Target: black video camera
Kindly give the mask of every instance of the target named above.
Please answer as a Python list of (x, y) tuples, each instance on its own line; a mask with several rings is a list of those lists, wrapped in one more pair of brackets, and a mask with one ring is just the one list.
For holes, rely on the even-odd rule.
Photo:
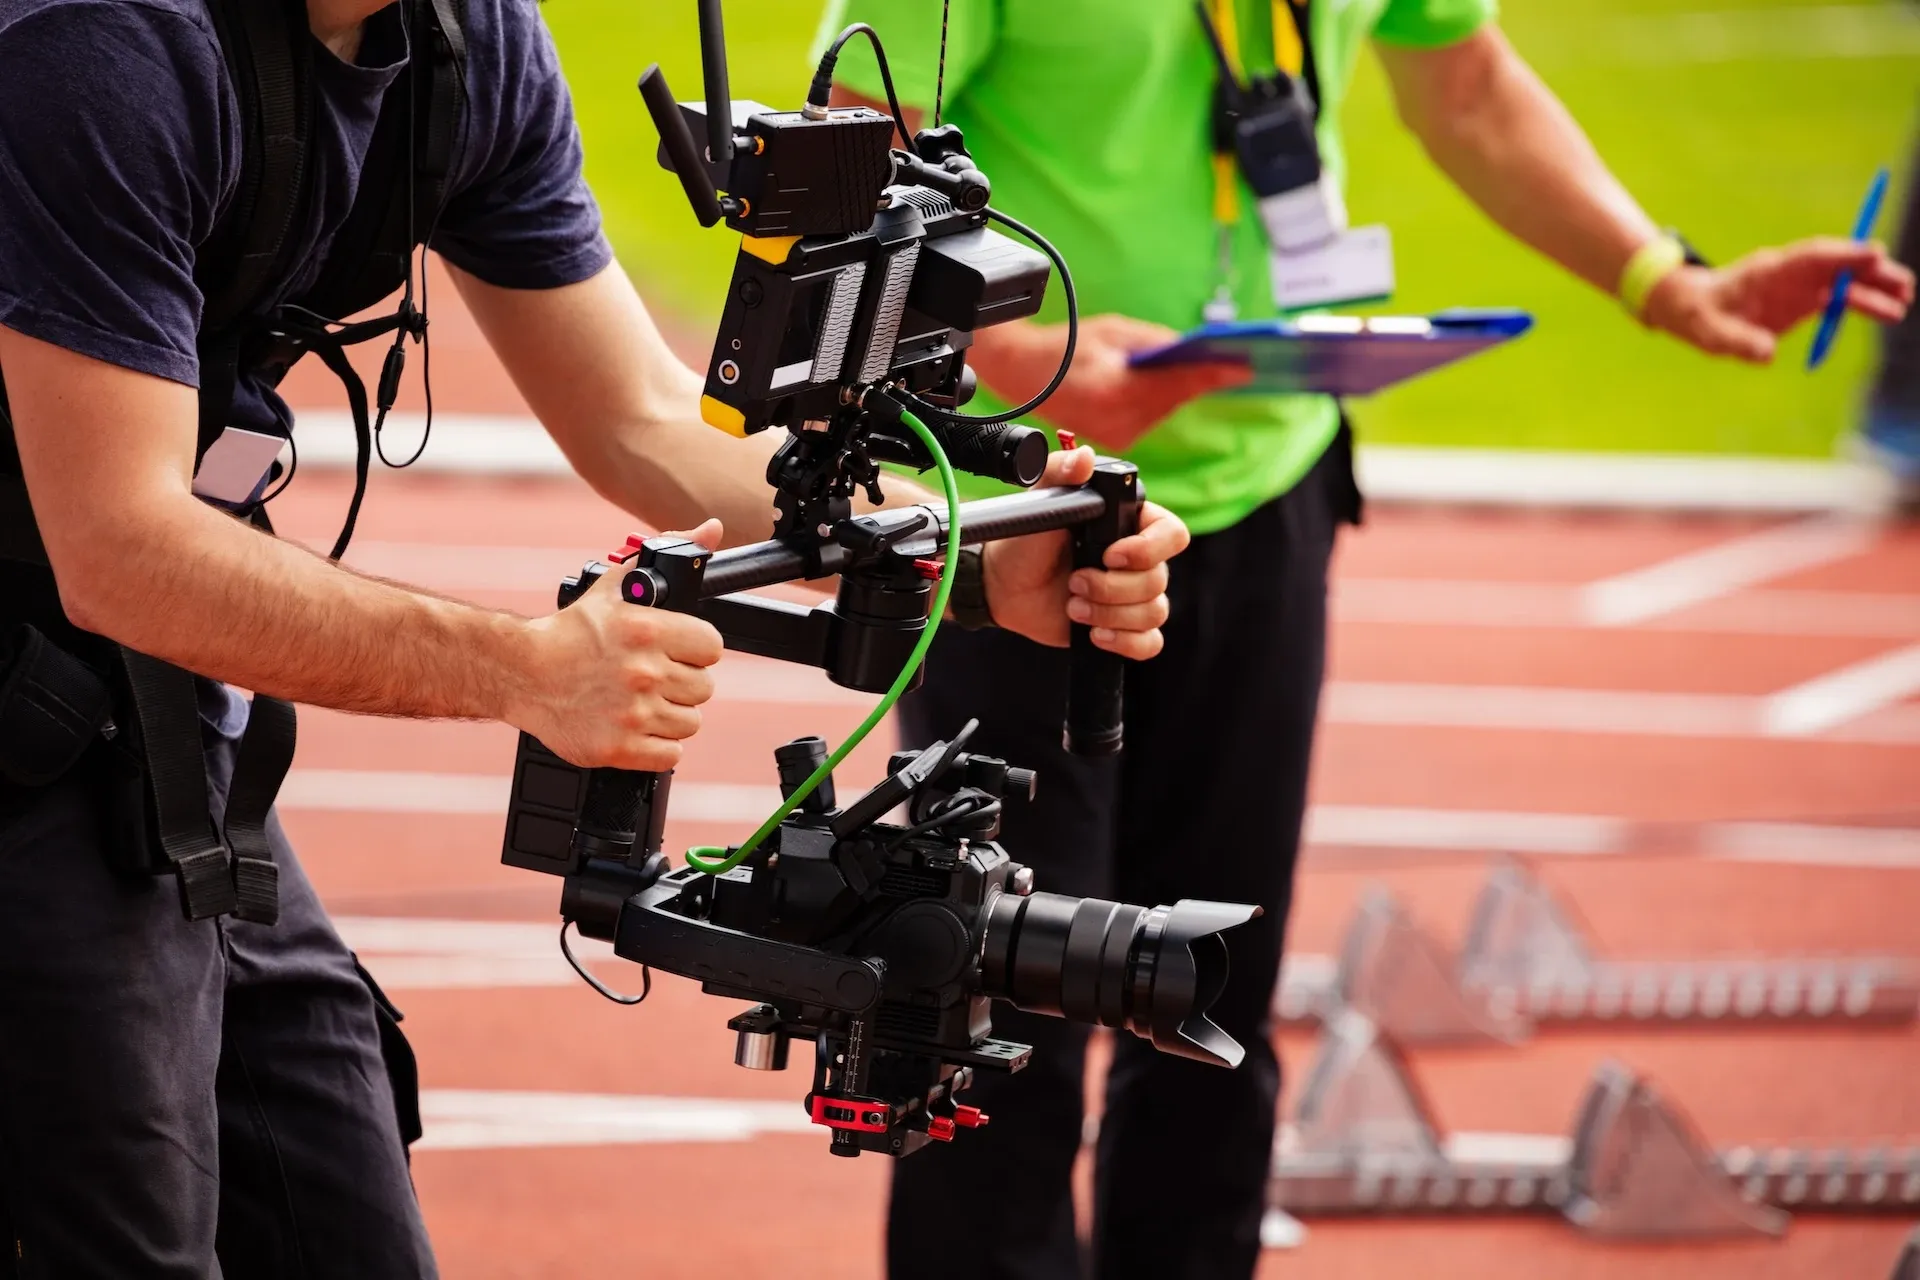
[[(834, 1154), (907, 1154), (986, 1119), (957, 1099), (979, 1070), (1019, 1070), (1031, 1049), (991, 1036), (990, 1001), (1137, 1032), (1168, 1052), (1235, 1067), (1244, 1051), (1205, 1015), (1227, 980), (1227, 950), (1219, 934), (1258, 915), (1258, 907), (1193, 901), (1151, 908), (1035, 892), (1034, 875), (995, 844), (1002, 806), (1033, 795), (1033, 773), (965, 750), (971, 724), (954, 741), (895, 755), (881, 784), (843, 807), (834, 791), (824, 742), (801, 738), (776, 752), (786, 813), (719, 863), (671, 870), (661, 847), (673, 775), (575, 767), (521, 734), (503, 850), (505, 864), (564, 877), (561, 927), (612, 942), (617, 957), (698, 980), (707, 993), (759, 1002), (732, 1021), (740, 1066), (783, 1069), (795, 1038), (814, 1047), (808, 1114), (831, 1132)], [(879, 501), (875, 461), (934, 462), (924, 443), (902, 431), (905, 413), (923, 409), (943, 423), (959, 467), (1032, 484), (1042, 469), (1026, 462), (1037, 432), (935, 413), (923, 392), (964, 400), (966, 331), (933, 318), (984, 320), (991, 281), (1031, 272), (1023, 250), (980, 225), (987, 183), (969, 163), (949, 157), (929, 184), (875, 188), (875, 115), (827, 111), (830, 54), (799, 117), (727, 107), (719, 0), (700, 0), (707, 79), (711, 155), (731, 155), (734, 190), (721, 202), (683, 116), (654, 68), (641, 87), (698, 215), (709, 225), (727, 215), (748, 233), (716, 354), (715, 377), (751, 430), (779, 422), (793, 433), (768, 468), (779, 512), (773, 540), (717, 553), (679, 539), (633, 539), (561, 586), (562, 608), (610, 572), (628, 603), (695, 613), (714, 623), (730, 649), (820, 668), (842, 686), (876, 692), (901, 685), (928, 625), (936, 560), (950, 545), (950, 510), (920, 506), (853, 515), (850, 496), (862, 485)], [(1102, 459), (1087, 485), (1011, 494), (958, 508), (969, 544), (1067, 529), (1078, 566), (1100, 566), (1105, 549), (1138, 529), (1142, 492), (1132, 464)], [(1122, 663), (1073, 627), (1065, 741), (1078, 754), (1111, 755), (1122, 746)], [(838, 574), (836, 600), (810, 609), (746, 594), (761, 586)], [(811, 333), (814, 370), (791, 392), (765, 376), (795, 332)], [(810, 226), (776, 262), (758, 251), (754, 231), (783, 207), (787, 226)], [(851, 361), (820, 378), (822, 314)], [(920, 174), (926, 160), (894, 153), (886, 172)], [(1037, 306), (1046, 264), (1023, 286)], [(752, 142), (735, 135), (733, 119), (747, 120)], [(574, 962), (595, 989), (617, 996)]]
[[(955, 409), (971, 400), (976, 383), (964, 360), (975, 330), (1037, 314), (1049, 279), (1049, 258), (989, 228), (991, 185), (968, 155), (960, 129), (951, 124), (917, 133), (906, 150), (891, 146), (896, 131), (905, 143), (905, 124), (867, 107), (830, 107), (828, 100), (837, 41), (802, 110), (782, 112), (727, 100), (725, 56), (706, 58), (708, 103), (677, 105), (657, 65), (648, 69), (639, 86), (661, 137), (660, 163), (678, 174), (703, 226), (724, 221), (743, 236), (706, 380), (701, 409), (707, 423), (740, 437), (779, 425), (795, 432), (836, 418), (853, 386), (891, 384), (938, 409)], [(1047, 452), (1044, 436), (1032, 429), (933, 420), (934, 431), (955, 467), (1025, 487), (1038, 480)], [(880, 426), (866, 433), (871, 458), (926, 469), (932, 461), (912, 434)], [(719, 31), (717, 0), (702, 7), (703, 34)], [(695, 148), (696, 130), (707, 137), (704, 154)]]

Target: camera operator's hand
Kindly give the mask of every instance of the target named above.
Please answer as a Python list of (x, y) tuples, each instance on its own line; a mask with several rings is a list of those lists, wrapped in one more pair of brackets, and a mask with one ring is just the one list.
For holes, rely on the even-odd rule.
[[(1059, 530), (986, 545), (982, 554), (987, 603), (997, 625), (1048, 646), (1063, 647), (1069, 643), (1069, 622), (1089, 623), (1096, 646), (1135, 660), (1154, 657), (1164, 644), (1159, 628), (1168, 619), (1167, 562), (1186, 548), (1191, 538), (1184, 522), (1150, 501), (1143, 505), (1140, 532), (1115, 543), (1105, 552), (1105, 569), (1073, 570), (1069, 534)], [(1053, 453), (1039, 485), (1079, 486), (1092, 477), (1095, 454), (1088, 448)]]
[[(1112, 450), (1123, 451), (1180, 407), (1201, 396), (1247, 383), (1252, 373), (1242, 365), (1198, 364), (1140, 370), (1128, 366), (1129, 355), (1169, 344), (1180, 337), (1173, 329), (1111, 313), (1081, 320), (1073, 365), (1063, 383), (1040, 411), (1047, 421)], [(1066, 326), (1024, 322), (984, 328), (976, 336), (969, 360), (982, 381), (1002, 397), (1019, 404), (1040, 390), (1055, 373), (1064, 350)]]
[(1882, 246), (1829, 238), (1814, 238), (1779, 248), (1759, 250), (1723, 268), (1685, 267), (1673, 271), (1651, 292), (1644, 317), (1650, 326), (1667, 331), (1706, 352), (1764, 364), (1773, 360), (1780, 335), (1822, 311), (1841, 270), (1854, 273), (1847, 306), (1857, 313), (1889, 324), (1900, 320), (1914, 299), (1914, 272), (1891, 258)]
[[(575, 765), (650, 771), (672, 770), (682, 757), (682, 743), (701, 728), (700, 706), (712, 697), (714, 685), (708, 669), (722, 657), (723, 643), (713, 625), (692, 615), (629, 604), (619, 595), (623, 572), (610, 571), (574, 604), (530, 625), (533, 646), (527, 684), (506, 718)], [(720, 545), (722, 526), (712, 519), (690, 533), (665, 535), (684, 537), (712, 549)]]

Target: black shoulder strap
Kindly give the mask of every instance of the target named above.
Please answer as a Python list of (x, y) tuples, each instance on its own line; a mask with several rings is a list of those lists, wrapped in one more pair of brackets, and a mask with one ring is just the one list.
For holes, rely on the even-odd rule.
[(239, 368), (245, 321), (260, 308), (280, 274), (307, 187), (309, 146), (313, 123), (312, 60), (306, 11), (302, 0), (206, 0), (219, 36), (240, 112), (242, 149), (238, 187), (220, 222), (199, 255), (195, 275), (204, 299), (199, 345), (201, 386), (198, 453), (203, 455), (226, 427)]
[(312, 58), (304, 4), (287, 0), (206, 0), (220, 37), (240, 111), (243, 145), (239, 185), (213, 236), (198, 256), (197, 281), (205, 298), (202, 331), (221, 329), (245, 317), (271, 288), (286, 251), (307, 181), (307, 157), (313, 121)]
[(335, 241), (319, 284), (301, 301), (306, 310), (339, 320), (379, 303), (405, 282), (412, 250), (429, 239), (447, 199), (466, 96), (467, 48), (463, 28), (464, 0), (402, 0), (412, 56), (404, 77), (389, 90), (369, 148), (358, 197)]

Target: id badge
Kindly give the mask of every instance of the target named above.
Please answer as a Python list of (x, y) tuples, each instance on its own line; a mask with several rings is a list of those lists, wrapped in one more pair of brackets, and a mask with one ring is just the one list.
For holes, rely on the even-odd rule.
[(192, 492), (199, 497), (229, 504), (243, 503), (251, 498), (286, 443), (285, 438), (228, 426), (203, 455), (194, 476)]
[(1294, 253), (1274, 252), (1270, 258), (1275, 307), (1284, 311), (1384, 300), (1393, 293), (1395, 282), (1390, 230), (1382, 224), (1346, 230), (1316, 248)]
[(1271, 246), (1279, 254), (1302, 254), (1328, 246), (1348, 230), (1347, 212), (1343, 197), (1332, 175), (1322, 170), (1313, 182), (1289, 191), (1259, 198), (1258, 209)]

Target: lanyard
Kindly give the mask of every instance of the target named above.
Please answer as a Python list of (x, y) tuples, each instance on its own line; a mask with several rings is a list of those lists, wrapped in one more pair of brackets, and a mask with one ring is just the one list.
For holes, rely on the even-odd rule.
[[(1224, 317), (1233, 311), (1233, 231), (1240, 219), (1237, 161), (1231, 153), (1216, 151), (1213, 157), (1214, 187), (1213, 217), (1218, 229), (1219, 287), (1214, 303), (1209, 305), (1209, 316)], [(1305, 76), (1317, 102), (1319, 89), (1309, 40), (1311, 0), (1270, 0), (1275, 67), (1295, 79)], [(1227, 60), (1239, 79), (1246, 80), (1235, 0), (1207, 0), (1211, 17)]]

